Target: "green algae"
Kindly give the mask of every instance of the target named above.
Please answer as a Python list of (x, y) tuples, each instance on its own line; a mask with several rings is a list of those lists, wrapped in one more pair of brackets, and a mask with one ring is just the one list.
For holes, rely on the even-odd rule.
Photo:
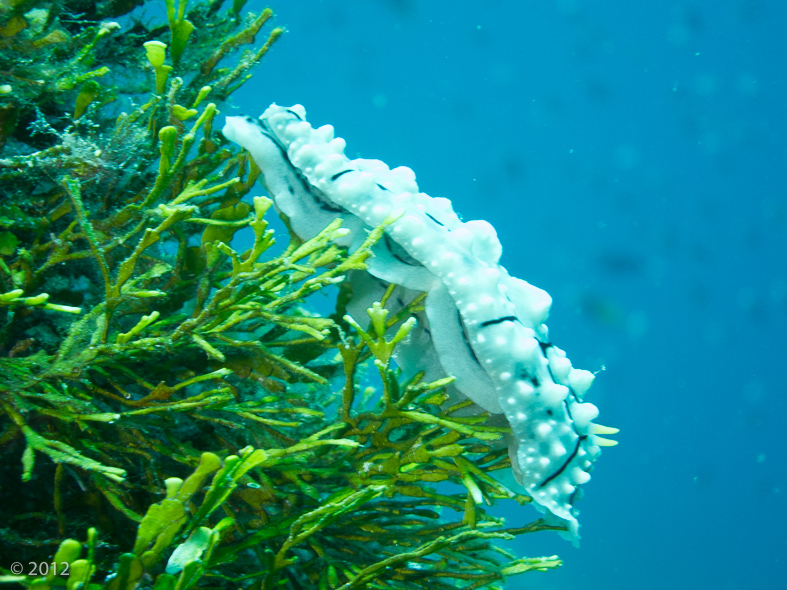
[[(244, 2), (167, 3), (167, 23), (146, 24), (127, 16), (140, 2), (119, 0), (97, 3), (27, 1), (4, 3), (0, 9), (0, 148), (0, 227), (0, 504), (2, 512), (0, 582), (31, 588), (154, 589), (217, 588), (497, 588), (511, 575), (560, 566), (557, 557), (515, 559), (496, 544), (517, 535), (557, 528), (540, 520), (513, 529), (483, 507), (498, 501), (531, 502), (498, 482), (494, 472), (511, 469), (502, 427), (487, 425), (487, 415), (465, 416), (466, 403), (447, 406), (449, 378), (426, 384), (420, 374), (405, 381), (391, 362), (398, 342), (407, 337), (419, 299), (393, 318), (379, 303), (370, 308), (368, 331), (350, 316), (319, 317), (304, 304), (308, 296), (341, 283), (348, 272), (361, 270), (390, 218), (351, 255), (333, 243), (347, 232), (336, 221), (306, 243), (289, 234), (283, 253), (270, 253), (277, 237), (267, 224), (273, 202), (253, 192), (260, 172), (246, 154), (235, 151), (213, 127), (223, 102), (242, 84), (284, 31), (274, 27), (260, 43), (257, 39), (273, 12), (241, 15)], [(58, 565), (32, 575), (28, 563)], [(455, 483), (459, 492), (446, 492), (440, 482)], [(22, 572), (10, 570), (12, 562), (26, 564)], [(375, 372), (377, 389), (366, 385)]]

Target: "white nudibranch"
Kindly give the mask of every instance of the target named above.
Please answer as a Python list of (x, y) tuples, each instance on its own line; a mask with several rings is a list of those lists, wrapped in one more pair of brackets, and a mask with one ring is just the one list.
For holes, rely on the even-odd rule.
[(396, 360), (406, 374), (424, 370), (426, 379), (454, 376), (451, 395), (470, 399), (483, 411), (504, 414), (513, 431), (509, 449), (516, 478), (542, 511), (547, 511), (567, 526), (569, 539), (579, 539), (574, 502), (602, 449), (616, 442), (597, 435), (617, 433), (616, 429), (593, 424), (598, 408), (582, 401), (595, 376), (590, 372), (573, 368), (565, 353), (550, 342), (546, 325), (552, 298), (544, 291), (511, 275), (497, 263), (503, 250), (492, 225), (482, 221), (461, 222), (448, 200), (419, 193), (414, 173), (406, 167), (391, 169), (380, 160), (348, 159), (344, 154), (345, 142), (327, 125), (313, 130), (301, 105), (288, 108), (272, 105), (257, 119), (242, 116), (228, 117), (222, 134), (247, 150), (262, 171), (264, 186), (297, 235), (306, 241), (338, 217), (350, 232), (336, 242), (352, 251), (360, 245), (369, 231), (395, 209), (405, 213), (387, 229), (368, 262), (368, 272), (349, 272), (354, 297), (346, 310), (363, 325), (364, 311), (380, 298), (390, 283), (398, 286), (386, 305), (393, 313), (422, 292), (426, 293), (425, 310), (416, 314), (418, 322), (407, 339), (398, 344)]

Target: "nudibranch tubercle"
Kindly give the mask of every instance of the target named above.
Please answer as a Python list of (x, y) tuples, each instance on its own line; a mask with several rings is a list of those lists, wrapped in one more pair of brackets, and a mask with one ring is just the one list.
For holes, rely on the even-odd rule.
[(244, 116), (227, 117), (223, 135), (246, 149), (262, 171), (264, 185), (279, 211), (288, 217), (292, 230), (303, 240), (311, 238), (338, 216), (350, 231), (338, 242), (352, 251), (365, 239), (368, 230), (380, 224), (394, 210), (404, 214), (388, 228), (368, 261), (367, 273), (351, 272), (353, 299), (347, 310), (356, 318), (392, 284), (399, 285), (387, 307), (395, 309), (421, 292), (426, 292), (425, 309), (409, 339), (399, 344), (397, 361), (405, 372), (424, 370), (429, 378), (453, 375), (452, 394), (467, 397), (487, 412), (504, 415), (513, 432), (509, 448), (515, 477), (542, 510), (546, 509), (568, 527), (568, 538), (578, 539), (577, 510), (573, 507), (581, 485), (587, 482), (601, 447), (617, 444), (598, 435), (615, 434), (618, 430), (594, 424), (599, 409), (582, 399), (595, 377), (592, 372), (573, 368), (565, 353), (550, 342), (546, 325), (552, 298), (544, 291), (511, 275), (498, 263), (503, 250), (493, 227), (485, 221), (461, 221), (446, 198), (434, 198), (419, 192), (413, 171), (403, 166), (392, 170), (380, 160), (348, 159), (344, 153), (345, 143), (329, 125), (312, 128), (301, 105), (284, 108), (272, 104), (258, 120)]

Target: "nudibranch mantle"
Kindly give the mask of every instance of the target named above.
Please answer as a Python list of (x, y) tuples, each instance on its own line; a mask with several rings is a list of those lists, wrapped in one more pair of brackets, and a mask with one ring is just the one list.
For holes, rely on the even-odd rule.
[(347, 310), (358, 320), (372, 301), (378, 300), (389, 283), (399, 286), (387, 306), (395, 309), (421, 292), (426, 292), (425, 309), (410, 337), (399, 345), (397, 361), (405, 372), (426, 371), (427, 379), (453, 375), (452, 393), (470, 399), (488, 413), (504, 415), (513, 432), (509, 448), (515, 477), (537, 504), (567, 525), (569, 539), (578, 540), (578, 525), (574, 503), (603, 447), (616, 443), (597, 435), (613, 433), (618, 430), (594, 424), (599, 409), (582, 399), (595, 378), (591, 372), (574, 368), (564, 352), (549, 342), (546, 322), (552, 301), (547, 292), (511, 275), (498, 263), (503, 250), (493, 227), (485, 221), (461, 221), (446, 198), (433, 198), (419, 191), (413, 171), (405, 167), (391, 169), (380, 160), (348, 159), (344, 153), (345, 144), (329, 124), (315, 129), (307, 122), (305, 109), (299, 105), (287, 108), (273, 104), (256, 120), (250, 117), (228, 117), (222, 134), (247, 150), (262, 171), (264, 184), (279, 211), (287, 216), (293, 231), (303, 240), (311, 238), (338, 216), (350, 231), (339, 243), (352, 251), (365, 239), (368, 230), (382, 223), (391, 212), (400, 211), (403, 215), (389, 227), (368, 261), (368, 272), (351, 272), (353, 299)]

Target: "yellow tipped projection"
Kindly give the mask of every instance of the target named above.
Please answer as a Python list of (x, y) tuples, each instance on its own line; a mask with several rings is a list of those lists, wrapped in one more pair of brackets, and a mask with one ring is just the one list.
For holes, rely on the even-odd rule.
[(590, 427), (590, 433), (596, 435), (604, 435), (617, 434), (620, 430), (617, 428), (604, 426), (599, 424), (592, 424)]

